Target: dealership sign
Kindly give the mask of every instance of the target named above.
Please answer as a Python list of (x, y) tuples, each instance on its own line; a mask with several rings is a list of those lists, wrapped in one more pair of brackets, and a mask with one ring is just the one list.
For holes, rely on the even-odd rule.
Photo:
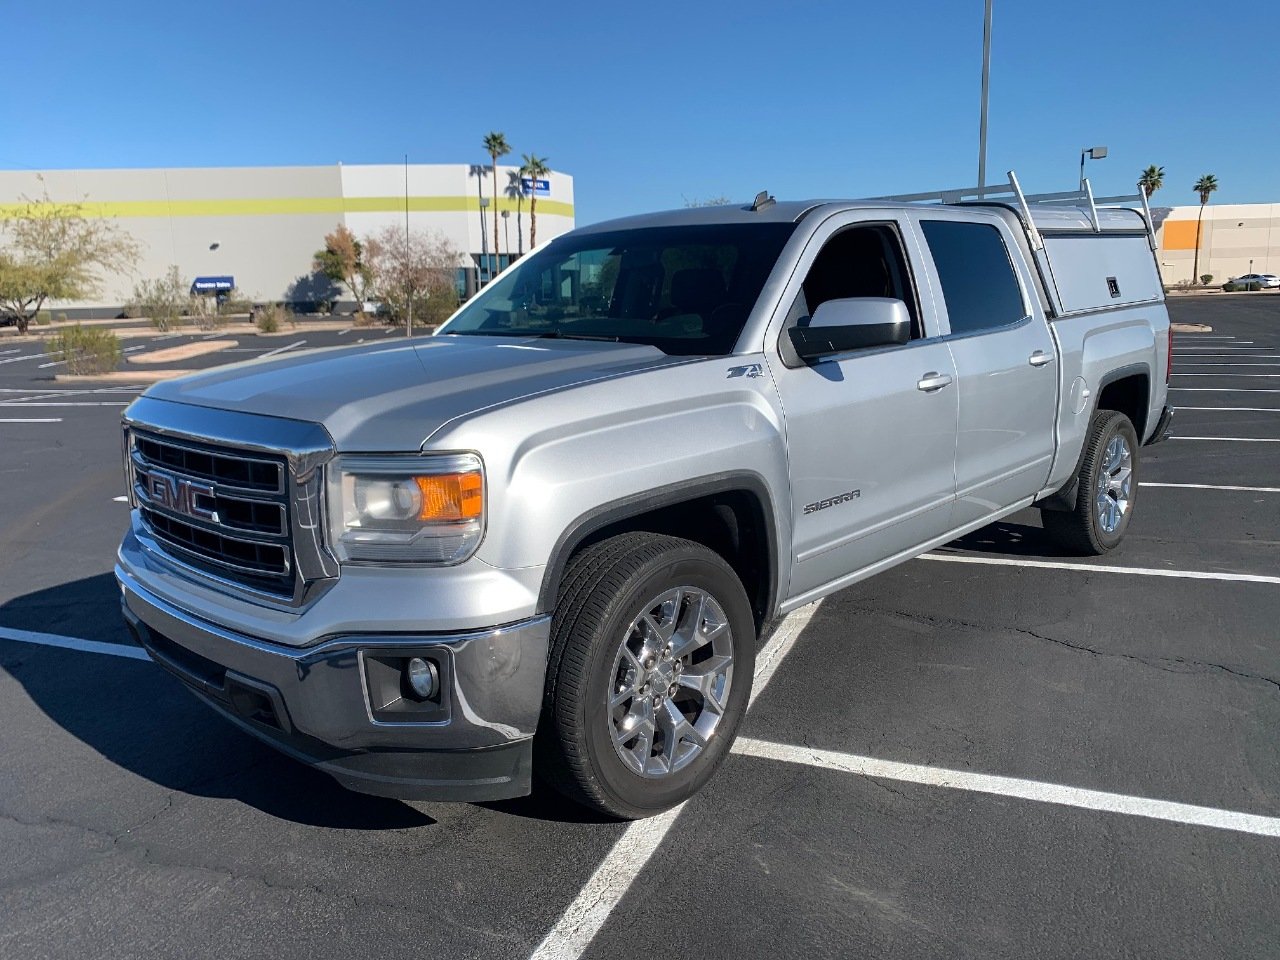
[(546, 179), (541, 179), (535, 180), (525, 177), (520, 179), (524, 194), (534, 194), (538, 196), (550, 196), (550, 182)]
[(234, 278), (230, 276), (209, 276), (205, 277), (195, 277), (191, 287), (191, 294), (204, 294), (230, 292), (235, 288)]

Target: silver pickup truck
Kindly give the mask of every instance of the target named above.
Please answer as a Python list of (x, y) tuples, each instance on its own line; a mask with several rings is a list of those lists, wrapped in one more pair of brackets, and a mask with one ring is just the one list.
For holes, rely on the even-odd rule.
[(759, 631), (772, 619), (1016, 511), (1038, 505), (1047, 532), (1075, 552), (1099, 555), (1121, 542), (1137, 502), (1140, 448), (1166, 435), (1171, 336), (1146, 215), (1081, 197), (1026, 198), (1012, 181), (980, 202), (774, 201), (655, 214), (576, 229), (519, 260), (430, 337), (323, 350), (215, 369), (154, 386), (124, 413), (125, 464), (133, 512), (116, 564), (126, 621), (155, 660), (240, 727), (358, 791), (401, 798), (479, 800), (527, 794), (533, 774), (575, 800), (624, 819), (654, 814), (691, 796), (725, 758), (749, 699)]

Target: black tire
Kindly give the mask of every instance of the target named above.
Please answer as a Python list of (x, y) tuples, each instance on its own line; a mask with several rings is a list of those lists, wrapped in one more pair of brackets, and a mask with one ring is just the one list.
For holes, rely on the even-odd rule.
[[(1135, 429), (1127, 416), (1117, 411), (1101, 410), (1094, 414), (1082, 459), (1076, 477), (1078, 484), (1075, 508), (1070, 511), (1041, 510), (1043, 527), (1050, 537), (1067, 550), (1080, 555), (1102, 555), (1115, 548), (1122, 540), (1133, 515), (1139, 488), (1139, 444)], [(1107, 446), (1117, 434), (1123, 436), (1132, 454), (1132, 463), (1128, 505), (1115, 529), (1109, 532), (1103, 528), (1095, 504), (1095, 493)]]
[[(585, 549), (572, 559), (564, 576), (553, 621), (544, 706), (534, 745), (536, 772), (540, 780), (576, 802), (616, 818), (637, 819), (656, 814), (677, 805), (698, 791), (712, 776), (730, 748), (750, 696), (756, 648), (755, 624), (749, 600), (738, 577), (723, 558), (698, 543), (644, 532), (618, 535)], [(691, 586), (710, 594), (724, 611), (732, 633), (733, 655), (732, 678), (722, 713), (709, 743), (683, 768), (659, 778), (642, 777), (623, 762), (613, 744), (606, 702), (615, 658), (629, 626), (653, 597), (679, 586)]]

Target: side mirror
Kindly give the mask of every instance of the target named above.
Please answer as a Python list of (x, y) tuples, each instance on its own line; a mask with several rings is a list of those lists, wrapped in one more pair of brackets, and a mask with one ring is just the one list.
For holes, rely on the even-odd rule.
[(910, 340), (911, 320), (906, 304), (897, 298), (860, 297), (825, 301), (819, 305), (807, 326), (790, 328), (788, 332), (797, 355), (807, 361), (858, 349), (906, 344)]

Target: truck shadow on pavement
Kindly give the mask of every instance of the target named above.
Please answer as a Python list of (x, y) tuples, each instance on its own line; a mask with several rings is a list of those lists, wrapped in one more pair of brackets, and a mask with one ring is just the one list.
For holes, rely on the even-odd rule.
[[(194, 698), (180, 683), (150, 662), (0, 639), (0, 668), (18, 682), (43, 714), (111, 763), (168, 790), (195, 796), (236, 800), (276, 818), (312, 826), (359, 830), (396, 830), (435, 824), (434, 819), (401, 801), (362, 795), (344, 789), (328, 776), (281, 755), (243, 733)], [(103, 627), (119, 616), (119, 591), (111, 573), (24, 595), (0, 606), (0, 626), (35, 632), (53, 632), (122, 643), (127, 631)], [(69, 777), (93, 777), (92, 765), (71, 749), (68, 760), (57, 761)], [(9, 729), (19, 742), (47, 740), (34, 727), (26, 732)], [(27, 712), (18, 719), (38, 724), (40, 719)]]
[(949, 553), (964, 552), (1016, 556), (1053, 558), (1078, 556), (1062, 548), (1040, 527), (1005, 520), (988, 525), (950, 542), (938, 551)]

